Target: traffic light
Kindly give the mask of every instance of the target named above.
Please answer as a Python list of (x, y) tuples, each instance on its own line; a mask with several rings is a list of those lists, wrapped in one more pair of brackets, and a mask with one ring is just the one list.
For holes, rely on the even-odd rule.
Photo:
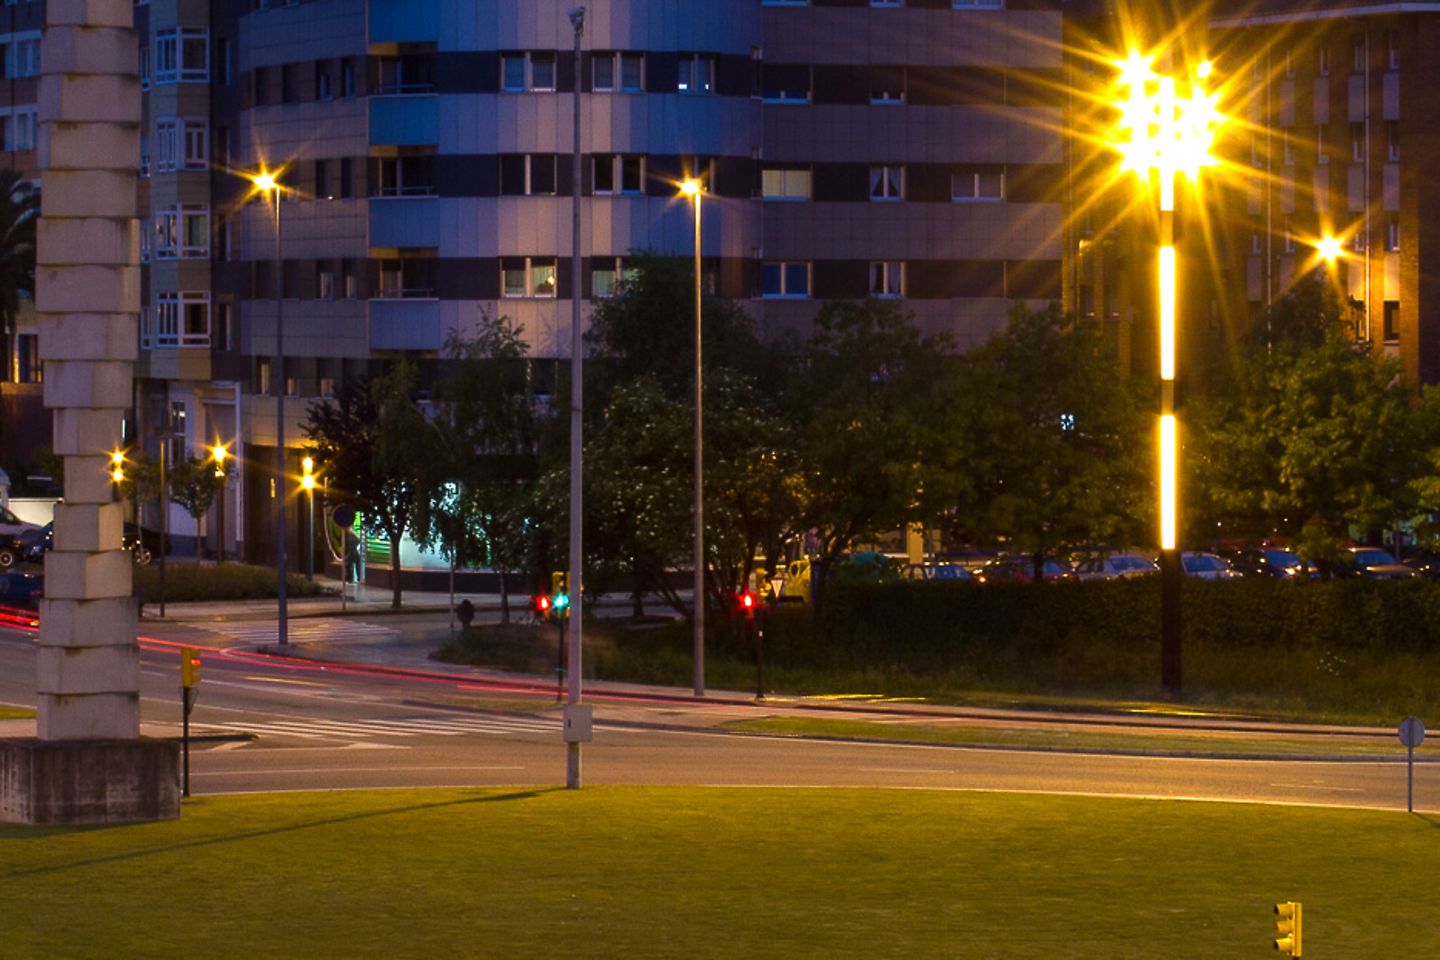
[(302, 470), (301, 485), (304, 490), (309, 491), (313, 490), (316, 484), (316, 480), (314, 474), (314, 468), (315, 464), (312, 457), (307, 456), (302, 459)]
[(551, 598), (547, 595), (539, 595), (532, 598), (536, 615), (544, 619), (548, 619), (551, 611)]
[(740, 606), (747, 620), (753, 620), (755, 616), (755, 612), (757, 601), (755, 594), (747, 589), (740, 595)]
[(201, 670), (201, 661), (196, 647), (181, 647), (181, 679), (183, 688), (192, 688), (198, 685), (202, 679)]
[(123, 451), (115, 451), (111, 453), (111, 478), (112, 482), (118, 485), (124, 482), (125, 476), (124, 469), (125, 459), (125, 455)]
[(1274, 940), (1274, 949), (1292, 957), (1302, 957), (1302, 906), (1300, 902), (1288, 901), (1274, 905), (1274, 912), (1278, 918), (1275, 922), (1276, 932), (1281, 935)]
[(567, 616), (570, 600), (568, 593), (568, 574), (563, 571), (553, 571), (551, 581), (551, 603), (555, 616)]

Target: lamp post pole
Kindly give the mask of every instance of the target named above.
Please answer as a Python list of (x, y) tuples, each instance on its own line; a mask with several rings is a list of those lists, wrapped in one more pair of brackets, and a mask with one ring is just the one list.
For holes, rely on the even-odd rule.
[[(578, 713), (582, 692), (583, 559), (583, 341), (581, 325), (581, 79), (582, 65), (581, 46), (586, 11), (583, 6), (566, 11), (574, 31), (573, 63), (572, 244), (570, 296), (572, 305), (571, 371), (571, 417), (569, 546), (569, 578), (570, 600), (568, 632), (567, 711)], [(567, 761), (566, 787), (577, 790), (581, 785), (581, 741), (570, 732), (567, 716), (566, 731)]]
[(276, 402), (276, 467), (275, 478), (277, 569), (277, 643), (281, 646), (288, 645), (287, 546), (286, 539), (286, 498), (287, 494), (284, 401), (285, 388), (283, 302), (284, 288), (281, 222), (281, 184), (268, 174), (261, 185), (269, 194), (274, 205), (275, 287), (276, 321), (275, 371), (273, 385)]
[(705, 694), (705, 561), (703, 487), (703, 418), (702, 407), (703, 389), (702, 366), (702, 239), (701, 227), (703, 183), (696, 179), (686, 179), (681, 186), (682, 192), (690, 197), (693, 203), (694, 239), (694, 503), (694, 529), (693, 584), (694, 602), (693, 625), (693, 693), (698, 697)]

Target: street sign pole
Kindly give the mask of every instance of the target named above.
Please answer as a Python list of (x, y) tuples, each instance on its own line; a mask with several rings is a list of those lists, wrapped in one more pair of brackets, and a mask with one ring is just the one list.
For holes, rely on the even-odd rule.
[(1423, 741), (1425, 733), (1424, 723), (1417, 717), (1411, 716), (1405, 718), (1400, 724), (1398, 733), (1401, 741), (1407, 748), (1407, 812), (1414, 813), (1413, 801), (1414, 781), (1413, 775), (1414, 767), (1414, 751)]

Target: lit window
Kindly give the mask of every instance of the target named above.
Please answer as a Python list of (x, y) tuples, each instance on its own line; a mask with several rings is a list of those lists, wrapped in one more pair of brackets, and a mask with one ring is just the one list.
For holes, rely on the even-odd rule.
[(762, 264), (762, 295), (766, 298), (808, 298), (810, 290), (809, 264), (805, 262), (767, 262)]
[(811, 171), (807, 169), (766, 168), (762, 170), (762, 197), (767, 200), (805, 200), (811, 197)]
[(556, 298), (557, 278), (557, 267), (555, 258), (508, 257), (502, 259), (502, 295), (507, 298), (527, 298), (552, 299)]

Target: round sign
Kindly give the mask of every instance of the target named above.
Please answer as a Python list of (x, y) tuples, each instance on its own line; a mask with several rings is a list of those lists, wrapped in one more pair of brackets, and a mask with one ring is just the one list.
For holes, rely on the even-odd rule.
[(353, 507), (346, 505), (336, 506), (332, 513), (333, 521), (337, 526), (348, 529), (352, 526), (355, 520), (355, 512)]
[(1423, 723), (1419, 718), (1411, 716), (1404, 719), (1399, 726), (1399, 737), (1402, 744), (1412, 749), (1418, 747), (1424, 738), (1425, 731)]

